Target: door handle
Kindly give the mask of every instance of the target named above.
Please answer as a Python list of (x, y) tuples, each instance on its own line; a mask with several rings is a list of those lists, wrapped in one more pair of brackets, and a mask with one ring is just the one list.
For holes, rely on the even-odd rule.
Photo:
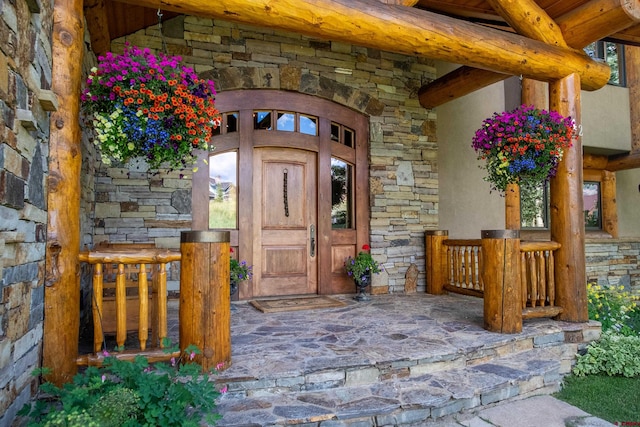
[(310, 227), (310, 256), (313, 257), (315, 256), (315, 240), (316, 242), (315, 235), (315, 226), (312, 224)]

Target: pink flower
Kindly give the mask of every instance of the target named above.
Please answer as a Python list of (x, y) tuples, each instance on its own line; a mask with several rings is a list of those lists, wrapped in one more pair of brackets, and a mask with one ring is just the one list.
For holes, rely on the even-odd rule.
[(228, 392), (228, 386), (225, 385), (220, 391), (220, 393), (224, 394)]
[(196, 353), (193, 351), (192, 351), (189, 356), (189, 359), (192, 360), (195, 358)]
[(171, 357), (170, 361), (171, 365), (172, 366), (176, 366), (176, 361), (175, 357)]
[(104, 383), (106, 379), (106, 375), (105, 377), (104, 373), (101, 377), (101, 381)]

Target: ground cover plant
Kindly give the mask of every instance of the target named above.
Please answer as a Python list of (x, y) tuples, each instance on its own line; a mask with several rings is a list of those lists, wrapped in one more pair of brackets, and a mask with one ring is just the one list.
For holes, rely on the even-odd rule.
[(637, 298), (626, 292), (623, 286), (615, 286), (611, 287), (589, 284), (588, 289), (589, 318), (601, 322), (603, 333), (601, 339), (590, 344), (584, 353), (579, 355), (571, 375), (564, 379), (563, 389), (555, 396), (593, 415), (619, 425), (640, 422), (640, 346), (640, 309), (637, 303)]
[(76, 375), (72, 382), (59, 387), (47, 382), (41, 385), (39, 399), (23, 408), (19, 415), (29, 418), (28, 426), (106, 427), (159, 426), (175, 426), (198, 427), (203, 419), (212, 425), (218, 417), (215, 412), (216, 400), (220, 394), (212, 377), (212, 373), (202, 373), (201, 365), (191, 362), (198, 350), (189, 346), (179, 360), (172, 359), (170, 363), (150, 363), (145, 357), (137, 356), (134, 361), (123, 361), (112, 355), (107, 356), (100, 367), (91, 366)]

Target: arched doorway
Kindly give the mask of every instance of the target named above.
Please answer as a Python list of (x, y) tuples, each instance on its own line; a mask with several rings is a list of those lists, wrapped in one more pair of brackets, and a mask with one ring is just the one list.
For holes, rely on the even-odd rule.
[(208, 168), (202, 166), (193, 176), (193, 228), (231, 231), (231, 244), (237, 257), (253, 265), (254, 278), (248, 286), (241, 287), (240, 299), (281, 295), (331, 294), (354, 292), (353, 282), (344, 275), (343, 262), (346, 257), (355, 254), (363, 244), (369, 243), (368, 147), (368, 119), (364, 115), (330, 101), (298, 93), (262, 90), (219, 92), (216, 103), (224, 118), (219, 134), (212, 139), (214, 150), (202, 155), (208, 157)]

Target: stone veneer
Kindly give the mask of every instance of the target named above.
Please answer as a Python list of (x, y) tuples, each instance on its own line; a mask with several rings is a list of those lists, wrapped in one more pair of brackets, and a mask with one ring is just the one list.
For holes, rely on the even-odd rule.
[(627, 289), (640, 296), (640, 241), (637, 239), (615, 239), (593, 240), (586, 239), (586, 272), (587, 280), (595, 282), (601, 285), (617, 286), (622, 285)]
[[(367, 114), (370, 118), (370, 170), (371, 244), (373, 257), (384, 265), (386, 272), (374, 278), (374, 293), (403, 292), (405, 271), (413, 262), (420, 268), (418, 290), (425, 290), (423, 230), (437, 226), (438, 179), (436, 159), (435, 114), (419, 106), (417, 91), (422, 84), (435, 78), (435, 69), (431, 61), (341, 43), (321, 41), (294, 34), (229, 23), (222, 21), (183, 16), (164, 22), (163, 27), (168, 53), (181, 55), (186, 63), (192, 65), (201, 76), (213, 79), (218, 90), (265, 88), (294, 91), (325, 98)], [(179, 231), (190, 228), (191, 213), (190, 198), (191, 179), (188, 171), (181, 180), (177, 175), (152, 174), (135, 165), (131, 168), (99, 169), (96, 179), (95, 230), (94, 241), (154, 241), (159, 247), (179, 247)], [(120, 52), (125, 42), (161, 50), (162, 42), (156, 25), (112, 42), (112, 51)]]
[(45, 250), (47, 216), (45, 179), (48, 166), (49, 112), (56, 103), (51, 101), (51, 63), (52, 2), (0, 1), (1, 14), (0, 25), (0, 248), (0, 362), (0, 426), (9, 426), (18, 410), (32, 398), (38, 381), (30, 373), (40, 365), (43, 333)]

